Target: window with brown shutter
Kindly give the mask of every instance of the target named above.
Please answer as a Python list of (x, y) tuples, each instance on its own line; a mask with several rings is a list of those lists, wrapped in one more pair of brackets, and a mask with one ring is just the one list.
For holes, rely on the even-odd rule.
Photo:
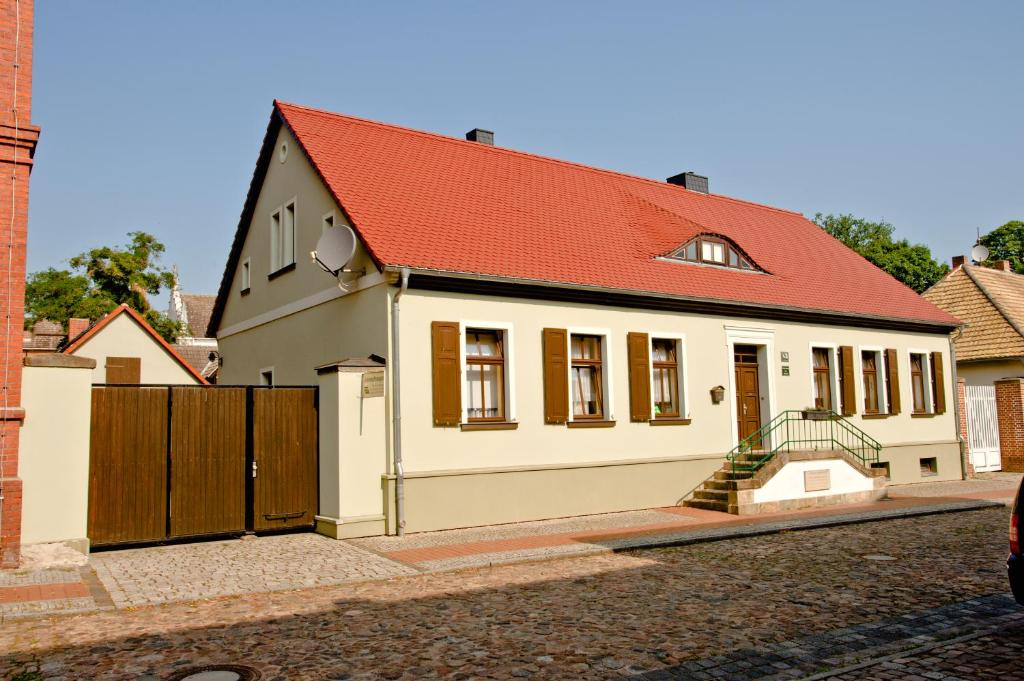
[(600, 420), (604, 418), (603, 337), (589, 334), (572, 334), (570, 338), (571, 342), (571, 385), (574, 420), (584, 420), (589, 419)]
[(650, 379), (648, 375), (649, 367), (649, 338), (647, 333), (629, 332), (627, 336), (627, 342), (630, 390), (630, 404), (631, 420), (635, 422), (641, 422), (650, 420), (651, 410)]
[(566, 329), (545, 328), (543, 332), (543, 364), (545, 424), (562, 424), (568, 421), (568, 333)]
[(456, 426), (461, 422), (460, 347), (460, 331), (458, 322), (433, 322), (431, 326), (432, 340), (433, 413), (435, 426)]
[(136, 385), (141, 383), (141, 358), (137, 357), (107, 357), (105, 365), (106, 373), (105, 379), (107, 384), (132, 385)]
[(845, 416), (855, 415), (856, 411), (855, 384), (855, 378), (853, 362), (853, 347), (849, 346), (841, 346), (839, 349), (839, 370), (841, 405), (841, 413)]
[(819, 409), (832, 410), (831, 380), (830, 351), (826, 348), (812, 348), (813, 385), (814, 393), (814, 408)]
[(920, 414), (927, 413), (925, 396), (924, 363), (924, 354), (912, 353), (910, 357), (913, 414)]
[(889, 405), (889, 413), (893, 415), (898, 415), (901, 410), (901, 400), (899, 379), (898, 354), (895, 349), (887, 349), (885, 352), (886, 370), (886, 386)]
[(679, 381), (679, 369), (677, 341), (672, 339), (656, 339), (652, 340), (652, 382), (654, 394), (654, 414), (656, 419), (667, 418), (678, 419), (681, 415)]
[(877, 353), (872, 351), (862, 351), (861, 361), (864, 396), (864, 414), (878, 414), (879, 410), (878, 397), (879, 399), (878, 381)]
[(945, 414), (945, 403), (944, 374), (942, 357), (941, 353), (935, 352), (930, 355), (931, 365), (931, 372), (932, 390), (934, 405), (934, 414)]
[(467, 422), (504, 421), (506, 417), (505, 398), (505, 352), (502, 332), (497, 330), (466, 329), (467, 398)]

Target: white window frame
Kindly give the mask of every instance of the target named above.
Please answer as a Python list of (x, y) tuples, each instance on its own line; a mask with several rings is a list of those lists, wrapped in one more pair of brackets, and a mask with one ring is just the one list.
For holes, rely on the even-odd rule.
[[(910, 413), (914, 413), (935, 414), (934, 396), (932, 393), (932, 383), (931, 352), (926, 350), (918, 349), (907, 349), (908, 384), (910, 387)], [(923, 393), (925, 405), (925, 410), (922, 412), (915, 412), (913, 401), (913, 386), (911, 356), (915, 354), (923, 356), (922, 367)]]
[(865, 414), (865, 399), (863, 375), (863, 352), (873, 352), (876, 357), (876, 369), (878, 377), (877, 385), (879, 410), (877, 415), (892, 415), (886, 387), (891, 381), (889, 374), (888, 364), (886, 360), (886, 348), (879, 346), (858, 346), (856, 360), (859, 371), (857, 375), (860, 379), (855, 387), (855, 391), (858, 401), (856, 413)]
[(240, 277), (241, 281), (241, 291), (246, 291), (250, 289), (251, 285), (251, 261), (248, 256), (242, 263), (241, 273)]
[(809, 365), (809, 374), (811, 381), (809, 406), (813, 406), (815, 402), (814, 362), (813, 353), (814, 349), (824, 349), (828, 351), (829, 363), (829, 380), (832, 403), (830, 409), (839, 414), (841, 410), (840, 406), (841, 398), (839, 391), (838, 356), (838, 344), (829, 342), (810, 342), (808, 359)]
[(505, 366), (504, 394), (506, 411), (505, 422), (517, 422), (515, 378), (514, 327), (512, 322), (460, 320), (460, 342), (461, 392), (461, 424), (469, 423), (468, 416), (469, 393), (468, 382), (468, 366), (466, 348), (466, 333), (469, 328), (484, 330), (501, 331), (503, 336), (503, 351)]
[(338, 223), (335, 211), (331, 211), (324, 214), (321, 219), (321, 227), (322, 225), (321, 237), (329, 229), (335, 227)]
[(572, 393), (572, 370), (571, 339), (573, 335), (592, 335), (602, 337), (601, 347), (602, 351), (602, 394), (603, 400), (602, 409), (602, 421), (615, 421), (613, 386), (613, 371), (611, 341), (611, 330), (607, 328), (583, 327), (569, 327), (567, 331), (566, 344), (567, 369), (566, 378), (568, 389), (568, 422), (574, 422), (574, 413)]
[(677, 332), (648, 332), (648, 379), (650, 387), (650, 417), (652, 421), (656, 419), (654, 408), (655, 404), (653, 386), (653, 340), (673, 340), (676, 345), (677, 369), (677, 378), (680, 403), (679, 408), (679, 419), (690, 419), (691, 415), (688, 385), (688, 378), (689, 374), (686, 351), (686, 334)]
[(750, 327), (736, 327), (725, 325), (726, 341), (726, 348), (728, 355), (728, 382), (729, 392), (726, 399), (730, 406), (731, 420), (730, 424), (733, 446), (738, 445), (738, 419), (736, 398), (735, 363), (735, 345), (751, 345), (758, 346), (759, 384), (765, 376), (767, 380), (767, 395), (762, 393), (761, 398), (766, 398), (767, 410), (761, 409), (762, 426), (777, 414), (776, 405), (775, 333), (773, 329)]
[(291, 245), (291, 259), (285, 262), (285, 254), (286, 250), (282, 252), (281, 257), (282, 260), (281, 267), (286, 267), (296, 263), (296, 252), (298, 225), (297, 197), (293, 197), (284, 203), (281, 209), (282, 225), (282, 248), (288, 241), (287, 222), (285, 219), (291, 208), (291, 216), (292, 220), (290, 237)]
[(270, 212), (270, 273), (274, 273), (281, 268), (281, 262), (282, 256), (280, 247), (282, 238), (281, 235), (283, 224), (283, 210), (280, 206)]
[[(276, 385), (275, 366), (270, 366), (259, 369), (259, 374), (260, 386), (272, 386)], [(264, 382), (266, 374), (270, 374), (270, 383)]]

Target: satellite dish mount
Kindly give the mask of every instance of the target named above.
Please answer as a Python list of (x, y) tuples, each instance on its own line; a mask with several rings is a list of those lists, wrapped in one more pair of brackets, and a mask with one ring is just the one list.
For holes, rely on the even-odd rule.
[(365, 269), (354, 270), (347, 268), (355, 253), (357, 242), (355, 234), (348, 225), (337, 224), (326, 229), (316, 245), (316, 250), (311, 252), (312, 259), (319, 267), (336, 278), (340, 288), (345, 289), (352, 283), (352, 279), (344, 280), (342, 275), (351, 274), (361, 276), (365, 274)]

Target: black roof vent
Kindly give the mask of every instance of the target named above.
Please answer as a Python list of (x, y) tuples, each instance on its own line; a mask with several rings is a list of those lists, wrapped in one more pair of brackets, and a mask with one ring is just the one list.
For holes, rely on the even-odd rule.
[(709, 183), (707, 177), (689, 171), (667, 178), (667, 182), (673, 184), (678, 185), (690, 190), (705, 193), (709, 193)]
[(466, 138), (467, 140), (493, 146), (494, 144), (494, 132), (488, 130), (477, 128), (475, 128), (466, 133)]

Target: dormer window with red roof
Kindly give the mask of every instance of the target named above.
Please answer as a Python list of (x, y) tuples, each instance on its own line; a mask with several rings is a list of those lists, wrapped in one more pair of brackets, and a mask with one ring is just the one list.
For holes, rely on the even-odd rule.
[(712, 235), (701, 235), (696, 237), (664, 257), (670, 259), (752, 271), (761, 271), (742, 251), (738, 246), (723, 237)]

